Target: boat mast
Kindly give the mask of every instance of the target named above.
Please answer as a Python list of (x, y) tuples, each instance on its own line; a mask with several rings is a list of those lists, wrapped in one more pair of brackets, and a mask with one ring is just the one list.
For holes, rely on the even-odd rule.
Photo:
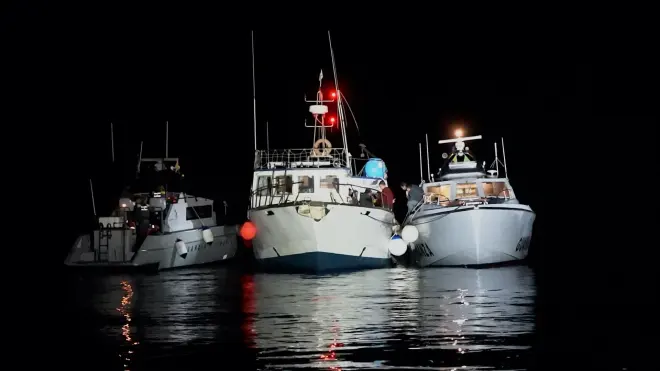
[(503, 137), (501, 138), (502, 144), (502, 149), (504, 165), (505, 178), (508, 180), (508, 175), (506, 162), (506, 158), (504, 144)]
[(137, 174), (141, 173), (140, 172), (142, 157), (143, 141), (141, 141), (140, 146), (139, 157), (137, 167)]
[(499, 160), (498, 155), (497, 144), (495, 141), (494, 145), (495, 157), (495, 163), (497, 176), (499, 177)]
[(423, 174), (423, 170), (422, 153), (422, 145), (421, 143), (417, 143), (419, 144), (419, 149), (420, 171), (420, 175), (421, 183), (425, 182), (424, 181)]
[(167, 120), (166, 123), (166, 139), (165, 154), (165, 158), (169, 158), (168, 154), (169, 142), (169, 124)]
[(256, 93), (255, 72), (255, 68), (254, 45), (254, 31), (251, 31), (252, 51), (252, 84), (253, 90), (253, 113), (254, 147), (255, 153), (257, 150), (257, 129), (256, 106)]
[(112, 159), (113, 164), (115, 159), (114, 144), (114, 131), (113, 124), (111, 121), (111, 141)]
[(342, 99), (342, 95), (339, 88), (338, 81), (338, 77), (337, 73), (335, 60), (334, 53), (332, 46), (330, 31), (328, 29), (328, 35), (329, 45), (331, 54), (332, 64), (335, 84), (336, 96), (337, 96), (338, 118), (342, 137), (342, 141), (346, 158), (346, 164), (349, 165), (350, 163), (350, 155), (348, 150), (348, 146), (346, 132), (345, 113), (343, 107)]
[(92, 179), (90, 178), (89, 180), (91, 196), (92, 203), (94, 215), (96, 217), (97, 215), (95, 205), (94, 195), (93, 188)]
[(426, 132), (426, 150), (427, 168), (427, 174), (429, 181), (433, 181), (431, 179), (430, 165), (429, 148), (428, 134)]

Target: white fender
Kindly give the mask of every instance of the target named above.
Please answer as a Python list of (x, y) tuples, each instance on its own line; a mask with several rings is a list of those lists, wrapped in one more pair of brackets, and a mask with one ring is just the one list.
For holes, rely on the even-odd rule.
[(415, 226), (411, 225), (407, 225), (402, 229), (401, 234), (401, 238), (407, 243), (412, 243), (416, 241), (419, 237), (419, 232), (417, 228)]
[(393, 235), (388, 244), (388, 249), (391, 255), (396, 256), (401, 256), (405, 254), (407, 250), (407, 243), (398, 235)]
[(209, 229), (204, 229), (202, 232), (202, 236), (204, 241), (208, 244), (212, 244), (214, 240), (214, 236), (212, 231)]
[(187, 247), (184, 241), (177, 239), (175, 246), (177, 253), (180, 257), (185, 259), (187, 255), (188, 251)]

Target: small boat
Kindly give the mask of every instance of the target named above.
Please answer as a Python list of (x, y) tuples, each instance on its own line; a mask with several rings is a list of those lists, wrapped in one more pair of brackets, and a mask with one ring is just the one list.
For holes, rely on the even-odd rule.
[[(304, 124), (314, 131), (314, 145), (310, 148), (275, 150), (256, 150), (253, 180), (248, 219), (243, 228), (249, 228), (255, 258), (264, 268), (289, 272), (320, 272), (382, 268), (390, 266), (393, 262), (388, 250), (393, 225), (397, 224), (393, 211), (372, 201), (380, 191), (380, 182), (386, 184), (386, 166), (382, 159), (369, 158), (362, 172), (355, 175), (353, 159), (347, 148), (345, 118), (342, 103), (345, 98), (338, 89), (336, 74), (334, 90), (329, 95), (332, 99), (324, 101), (322, 89), (323, 75), (321, 71), (316, 99), (312, 101), (309, 110), (314, 118), (314, 125)], [(343, 148), (334, 148), (328, 139), (326, 130), (337, 126), (341, 133)], [(330, 109), (325, 103), (336, 103), (338, 119), (326, 117)], [(362, 145), (362, 154), (369, 154)]]
[[(111, 270), (161, 270), (229, 260), (235, 255), (238, 243), (237, 235), (238, 225), (217, 225), (213, 200), (192, 195), (182, 191), (183, 187), (178, 158), (141, 158), (141, 148), (136, 184), (139, 189), (132, 192), (126, 189), (119, 199), (117, 207), (111, 216), (97, 216), (98, 225), (89, 233), (79, 236), (74, 243), (64, 263), (69, 267)], [(90, 179), (93, 205), (94, 201), (92, 183)]]
[[(424, 199), (407, 215), (401, 235), (402, 239), (409, 243), (415, 264), (422, 267), (433, 266), (473, 266), (478, 267), (519, 261), (527, 257), (531, 239), (535, 214), (531, 207), (519, 202), (510, 183), (506, 170), (506, 160), (502, 139), (503, 163), (499, 160), (495, 143), (495, 159), (490, 170), (484, 172), (485, 162), (480, 165), (465, 143), (469, 141), (481, 139), (481, 135), (469, 137), (461, 137), (439, 141), (439, 144), (454, 143), (452, 154), (443, 153), (443, 158), (447, 160), (439, 172), (439, 181), (423, 184)], [(504, 177), (500, 177), (500, 165), (504, 166)]]

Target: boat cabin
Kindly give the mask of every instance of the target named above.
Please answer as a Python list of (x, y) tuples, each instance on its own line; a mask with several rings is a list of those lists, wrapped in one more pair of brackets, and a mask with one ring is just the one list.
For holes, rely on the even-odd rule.
[[(351, 170), (345, 163), (346, 156), (329, 156), (325, 158), (314, 156), (310, 150), (289, 150), (278, 153), (273, 151), (269, 154), (264, 151), (259, 151), (255, 166), (250, 204), (251, 208), (269, 207), (275, 205), (303, 202), (317, 202), (351, 204), (358, 204), (360, 195), (368, 189), (376, 192), (380, 191), (378, 184), (384, 178), (362, 177), (352, 176)], [(307, 157), (301, 155), (303, 151), (310, 152)]]
[(120, 198), (118, 207), (110, 218), (99, 217), (99, 223), (106, 229), (109, 225), (113, 228), (124, 228), (124, 224), (128, 228), (135, 229), (141, 226), (148, 228), (149, 233), (169, 233), (192, 229), (196, 229), (206, 226), (216, 225), (216, 217), (213, 207), (213, 200), (197, 197), (180, 192), (173, 192), (157, 191), (150, 193), (137, 193), (129, 197)]

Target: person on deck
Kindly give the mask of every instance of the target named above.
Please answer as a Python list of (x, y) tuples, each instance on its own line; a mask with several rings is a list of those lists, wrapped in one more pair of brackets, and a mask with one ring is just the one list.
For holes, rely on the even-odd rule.
[(379, 183), (379, 187), (381, 190), (381, 194), (382, 206), (387, 208), (392, 209), (395, 200), (393, 191), (388, 187), (384, 181), (380, 181)]
[(358, 205), (365, 207), (373, 207), (374, 205), (374, 197), (370, 189), (365, 189), (365, 191), (360, 193), (359, 192), (358, 201)]
[(405, 182), (400, 182), (401, 189), (405, 191), (407, 196), (408, 202), (407, 200), (408, 214), (413, 210), (415, 206), (423, 200), (424, 194), (423, 190), (418, 186), (414, 184), (409, 184)]

